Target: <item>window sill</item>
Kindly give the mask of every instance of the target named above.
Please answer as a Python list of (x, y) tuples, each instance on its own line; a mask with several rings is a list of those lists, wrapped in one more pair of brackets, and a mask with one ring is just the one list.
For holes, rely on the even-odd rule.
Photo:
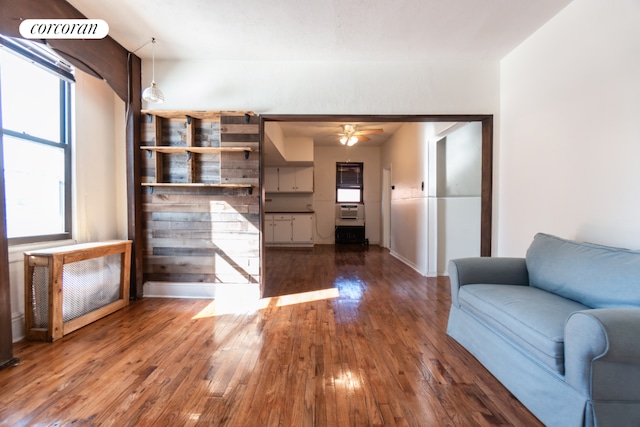
[(73, 239), (66, 239), (64, 240), (60, 240), (25, 244), (9, 246), (8, 249), (9, 257), (9, 263), (13, 263), (23, 261), (24, 257), (24, 252), (50, 248), (60, 246), (64, 246), (78, 243)]

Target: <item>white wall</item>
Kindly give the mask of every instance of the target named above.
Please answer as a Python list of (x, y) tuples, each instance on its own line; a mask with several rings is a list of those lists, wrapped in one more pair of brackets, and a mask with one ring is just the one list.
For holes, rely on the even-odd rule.
[(497, 255), (522, 257), (536, 232), (548, 232), (562, 237), (640, 249), (640, 82), (640, 3), (636, 0), (575, 0), (503, 60), (501, 66), (501, 114), (497, 210)]
[[(204, 60), (182, 62), (156, 61), (155, 80), (167, 99), (162, 105), (146, 105), (144, 108), (172, 109), (251, 110), (260, 114), (464, 114), (498, 114), (499, 97), (499, 62), (472, 62), (431, 63), (417, 62), (337, 62), (327, 63), (307, 61), (274, 62), (268, 61), (245, 62), (241, 61), (224, 61)], [(144, 61), (142, 82), (151, 81), (151, 61)]]
[(406, 123), (399, 130), (383, 147), (381, 161), (382, 168), (391, 168), (391, 185), (395, 186), (391, 193), (391, 233), (390, 252), (425, 276), (446, 275), (448, 259), (467, 256), (479, 256), (480, 249), (481, 122), (466, 123)]
[(391, 168), (391, 184), (394, 188), (391, 192), (391, 233), (390, 250), (392, 254), (405, 262), (423, 275), (427, 275), (428, 231), (428, 156), (428, 139), (431, 135), (427, 133), (430, 124), (422, 123), (408, 123), (403, 125), (383, 147), (381, 161), (381, 168)]
[[(78, 71), (76, 77), (74, 105), (75, 109), (75, 132), (72, 142), (72, 150), (74, 154), (76, 167), (73, 176), (73, 187), (74, 207), (77, 214), (73, 219), (74, 228), (73, 233), (74, 240), (63, 242), (66, 244), (115, 239), (127, 239), (126, 202), (125, 114), (123, 101), (118, 98), (106, 83)], [(24, 251), (56, 246), (61, 246), (62, 242), (53, 243), (9, 246), (10, 291), (11, 297), (13, 341), (24, 338), (24, 276), (23, 255)]]
[(126, 181), (125, 104), (115, 94), (105, 82), (77, 72), (75, 107), (75, 132), (73, 150), (75, 157), (75, 174), (74, 179), (76, 210), (74, 237), (80, 242), (92, 242), (120, 238), (124, 239), (127, 235), (126, 212)]
[(446, 137), (439, 139), (437, 137), (430, 140), (429, 157), (435, 156), (435, 162), (430, 160), (429, 180), (431, 184), (429, 191), (429, 204), (428, 217), (429, 227), (428, 276), (448, 275), (448, 264), (450, 259), (480, 256), (481, 224), (481, 173), (482, 151), (482, 122), (472, 122), (470, 123), (458, 123), (445, 131)]
[(344, 146), (335, 147), (317, 146), (314, 151), (314, 181), (315, 189), (313, 197), (313, 205), (315, 212), (315, 219), (314, 242), (318, 244), (331, 244), (335, 242), (334, 230), (335, 226), (336, 162), (344, 162), (348, 160), (355, 162), (362, 162), (364, 175), (363, 179), (364, 191), (363, 196), (365, 208), (365, 238), (369, 239), (369, 244), (378, 244), (380, 240), (381, 179), (380, 148), (356, 144), (349, 148), (349, 156)]
[(472, 122), (470, 123), (459, 123), (454, 130), (447, 134), (447, 136), (436, 143), (438, 150), (441, 154), (438, 159), (437, 166), (439, 178), (437, 186), (437, 197), (458, 197), (481, 196), (482, 129), (482, 122)]

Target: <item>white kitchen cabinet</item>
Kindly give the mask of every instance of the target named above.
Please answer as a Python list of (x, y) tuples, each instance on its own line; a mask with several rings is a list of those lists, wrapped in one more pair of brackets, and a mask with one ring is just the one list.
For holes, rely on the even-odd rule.
[(264, 238), (265, 244), (269, 245), (269, 244), (273, 243), (274, 239), (273, 226), (273, 214), (265, 214), (265, 218), (263, 234)]
[(282, 167), (278, 169), (278, 192), (296, 192), (296, 168), (288, 167)]
[(292, 241), (295, 243), (304, 243), (313, 244), (313, 215), (309, 214), (293, 214), (292, 217)]
[(291, 193), (294, 192), (314, 192), (313, 179), (313, 166), (308, 167), (283, 167), (275, 168), (271, 167), (265, 168), (265, 192), (271, 192)]
[(291, 215), (281, 215), (275, 214), (273, 222), (273, 243), (292, 243), (292, 220)]
[(290, 243), (292, 239), (292, 218), (290, 214), (265, 214), (265, 229), (264, 234), (265, 244), (276, 243)]
[(295, 191), (302, 192), (314, 192), (314, 167), (297, 167), (295, 173), (296, 187)]
[(274, 213), (270, 214), (265, 214), (265, 229), (264, 234), (265, 244), (269, 246), (283, 245), (302, 246), (306, 246), (313, 245), (313, 214), (309, 213), (295, 214), (287, 214)]

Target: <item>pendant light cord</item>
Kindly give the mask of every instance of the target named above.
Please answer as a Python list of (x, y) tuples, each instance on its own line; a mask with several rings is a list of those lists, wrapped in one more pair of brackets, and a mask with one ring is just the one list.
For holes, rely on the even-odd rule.
[(151, 40), (152, 44), (152, 83), (155, 83), (155, 45), (156, 41), (154, 37), (153, 36)]

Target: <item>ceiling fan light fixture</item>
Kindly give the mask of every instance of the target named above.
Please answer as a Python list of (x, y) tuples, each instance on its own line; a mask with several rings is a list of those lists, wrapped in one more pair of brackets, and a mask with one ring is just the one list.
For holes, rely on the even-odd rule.
[(155, 81), (155, 45), (156, 41), (155, 38), (152, 38), (152, 81), (150, 86), (145, 89), (142, 94), (143, 100), (150, 103), (162, 103), (165, 99), (164, 95), (161, 90), (157, 88)]
[(342, 145), (344, 145), (348, 142), (349, 138), (346, 136), (342, 136), (339, 140)]
[(353, 135), (348, 138), (347, 146), (351, 146), (355, 145), (358, 141), (358, 140), (357, 136)]

